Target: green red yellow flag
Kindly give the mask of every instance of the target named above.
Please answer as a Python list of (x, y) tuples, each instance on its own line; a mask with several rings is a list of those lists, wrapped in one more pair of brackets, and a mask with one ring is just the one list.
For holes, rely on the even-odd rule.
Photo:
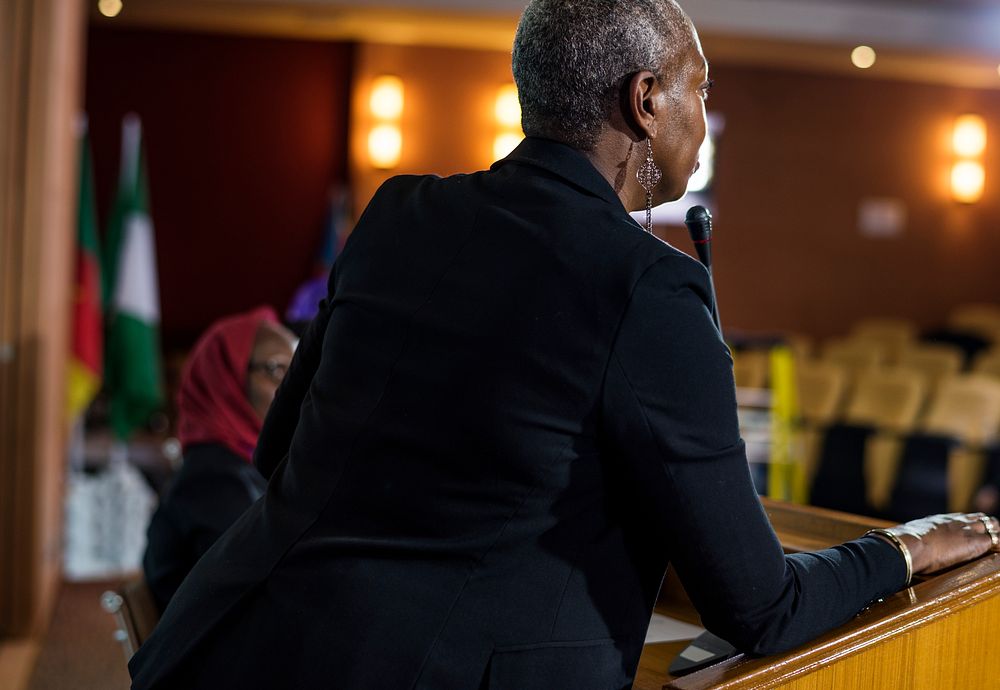
[(78, 212), (71, 347), (68, 378), (68, 417), (72, 422), (83, 413), (100, 389), (103, 373), (103, 349), (102, 296), (100, 258), (98, 243), (93, 171), (88, 137), (85, 130), (80, 140)]

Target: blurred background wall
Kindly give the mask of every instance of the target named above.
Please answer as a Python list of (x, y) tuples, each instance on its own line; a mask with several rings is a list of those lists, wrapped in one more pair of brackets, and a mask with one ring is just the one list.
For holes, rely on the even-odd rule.
[[(356, 216), (381, 182), (398, 173), (450, 174), (485, 169), (493, 160), (496, 91), (511, 80), (509, 51), (432, 46), (252, 37), (101, 26), (88, 33), (86, 106), (93, 138), (99, 202), (104, 218), (116, 178), (119, 120), (130, 108), (142, 116), (148, 141), (152, 204), (160, 260), (165, 344), (184, 346), (215, 316), (263, 302), (285, 305), (297, 284), (309, 274), (321, 235), (328, 186), (350, 184)], [(977, 205), (958, 205), (950, 198), (951, 128), (957, 114), (981, 113), (990, 131), (1000, 131), (1000, 90), (896, 80), (713, 60), (713, 46), (726, 40), (709, 37), (705, 47), (717, 85), (707, 106), (726, 121), (717, 150), (715, 194), (717, 288), (729, 326), (750, 330), (793, 330), (821, 338), (843, 332), (859, 317), (893, 315), (929, 328), (942, 322), (950, 308), (966, 302), (1000, 300), (1000, 281), (994, 277), (1000, 252), (1000, 194), (987, 193)], [(380, 74), (399, 75), (405, 87), (402, 158), (392, 170), (377, 170), (367, 162), (368, 97), (372, 80)], [(859, 229), (859, 206), (871, 199), (901, 203), (906, 216), (897, 237), (865, 237)], [(682, 228), (660, 228), (661, 236), (685, 250), (688, 242)], [(987, 151), (986, 169), (1000, 170), (998, 146)]]
[(206, 325), (222, 314), (238, 312), (263, 303), (285, 306), (300, 282), (311, 272), (320, 243), (330, 186), (346, 184), (348, 115), (353, 47), (347, 43), (102, 27), (93, 27), (88, 36), (85, 110), (89, 119), (100, 218), (107, 219), (117, 180), (121, 119), (128, 111), (139, 114), (145, 130), (152, 213), (157, 240), (164, 344), (167, 349), (189, 346)]

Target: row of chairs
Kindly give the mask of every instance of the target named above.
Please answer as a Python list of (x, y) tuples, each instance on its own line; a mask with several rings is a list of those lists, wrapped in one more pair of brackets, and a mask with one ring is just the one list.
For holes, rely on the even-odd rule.
[(979, 339), (984, 345), (1000, 344), (1000, 306), (988, 304), (974, 304), (956, 309), (949, 316), (944, 326), (927, 333), (921, 334), (916, 324), (905, 319), (893, 318), (872, 318), (860, 320), (854, 324), (848, 335), (849, 339), (871, 341), (882, 346), (890, 363), (907, 347), (917, 342), (921, 337), (934, 339), (935, 334), (964, 335), (966, 339)]
[[(934, 331), (921, 333), (914, 321), (898, 318), (870, 318), (857, 321), (845, 336), (828, 342), (816, 353), (809, 337), (799, 334), (786, 334), (781, 339), (800, 362), (816, 359), (841, 363), (853, 375), (862, 375), (870, 369), (887, 366), (900, 366), (924, 371), (931, 379), (962, 371), (976, 371), (1000, 378), (1000, 304), (976, 303), (959, 306), (950, 313), (944, 326)], [(737, 386), (749, 388), (763, 388), (767, 382), (767, 357), (752, 348), (736, 360)]]
[(988, 349), (976, 354), (970, 364), (966, 367), (966, 356), (962, 349), (956, 345), (916, 341), (891, 345), (884, 342), (854, 335), (849, 337), (830, 341), (824, 346), (820, 360), (842, 364), (856, 377), (878, 368), (897, 367), (921, 371), (933, 382), (942, 377), (965, 370), (990, 375), (1000, 379), (1000, 348)]
[[(1000, 305), (987, 303), (974, 303), (957, 307), (950, 312), (942, 328), (936, 329), (936, 332), (960, 333), (979, 338), (989, 343), (1000, 344)], [(893, 352), (917, 340), (920, 336), (920, 330), (914, 322), (900, 318), (868, 318), (857, 321), (851, 329), (850, 336), (882, 342), (887, 346), (891, 356)]]
[[(858, 380), (846, 405), (838, 412), (836, 364), (819, 363), (799, 368), (802, 456), (812, 485), (811, 503), (849, 511), (906, 519), (920, 514), (914, 504), (923, 502), (901, 496), (915, 480), (923, 494), (936, 496), (932, 502), (947, 511), (967, 510), (988, 473), (1000, 429), (1000, 382), (982, 374), (958, 374), (944, 377), (929, 396), (926, 378), (905, 369), (876, 370)], [(906, 472), (924, 464), (928, 453), (934, 454), (939, 471), (918, 481)]]
[[(971, 374), (959, 374), (961, 356), (945, 347), (916, 343), (902, 350), (894, 364), (862, 368), (833, 356), (817, 359), (796, 357), (795, 376), (799, 424), (793, 434), (794, 455), (803, 463), (813, 503), (852, 512), (903, 519), (916, 516), (930, 504), (949, 511), (968, 509), (974, 495), (985, 479), (991, 460), (1000, 464), (1000, 453), (990, 453), (1000, 429), (1000, 378), (984, 367)], [(741, 386), (739, 366), (755, 359), (765, 374), (756, 373), (758, 383), (765, 383), (771, 354), (766, 351), (736, 352), (737, 381)]]
[[(879, 369), (904, 369), (922, 373), (932, 390), (943, 377), (966, 371), (983, 374), (1000, 380), (1000, 347), (983, 351), (974, 358), (970, 366), (966, 367), (964, 354), (961, 349), (953, 345), (915, 341), (890, 348), (885, 342), (854, 336), (828, 341), (818, 357), (802, 356), (800, 348), (790, 347), (799, 366), (819, 362), (837, 365), (845, 371), (845, 390), (850, 389), (855, 380)], [(769, 381), (769, 354), (767, 350), (751, 349), (736, 352), (734, 359), (734, 374), (737, 387), (754, 389), (767, 388)]]
[(973, 303), (956, 307), (949, 315), (947, 321), (948, 326), (956, 330), (969, 332), (978, 334), (995, 343), (1000, 343), (1000, 305), (989, 303)]

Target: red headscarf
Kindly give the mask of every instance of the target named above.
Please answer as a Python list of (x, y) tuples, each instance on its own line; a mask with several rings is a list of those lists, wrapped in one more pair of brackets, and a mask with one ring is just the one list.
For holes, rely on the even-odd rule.
[(183, 372), (178, 398), (179, 412), (178, 433), (183, 449), (195, 444), (208, 443), (221, 444), (250, 462), (262, 424), (247, 397), (248, 369), (257, 331), (262, 323), (279, 323), (276, 313), (270, 307), (260, 307), (252, 311), (219, 320), (206, 331), (196, 344)]

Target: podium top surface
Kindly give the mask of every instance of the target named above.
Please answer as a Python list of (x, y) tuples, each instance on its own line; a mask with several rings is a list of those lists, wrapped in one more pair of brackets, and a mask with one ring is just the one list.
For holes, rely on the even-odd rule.
[[(674, 643), (676, 649), (651, 645), (644, 651), (635, 687), (640, 690), (666, 688), (673, 690), (694, 690), (777, 687), (848, 656), (873, 648), (888, 640), (1000, 595), (1000, 554), (991, 554), (931, 576), (916, 577), (911, 587), (873, 605), (845, 624), (801, 647), (783, 654), (760, 658), (740, 655), (690, 675), (674, 679), (666, 673), (666, 664), (685, 645)], [(828, 547), (861, 536), (869, 529), (889, 524), (878, 520), (831, 511), (765, 500), (764, 506), (782, 543), (788, 551), (814, 550)], [(666, 596), (667, 615), (678, 615), (677, 596)]]

